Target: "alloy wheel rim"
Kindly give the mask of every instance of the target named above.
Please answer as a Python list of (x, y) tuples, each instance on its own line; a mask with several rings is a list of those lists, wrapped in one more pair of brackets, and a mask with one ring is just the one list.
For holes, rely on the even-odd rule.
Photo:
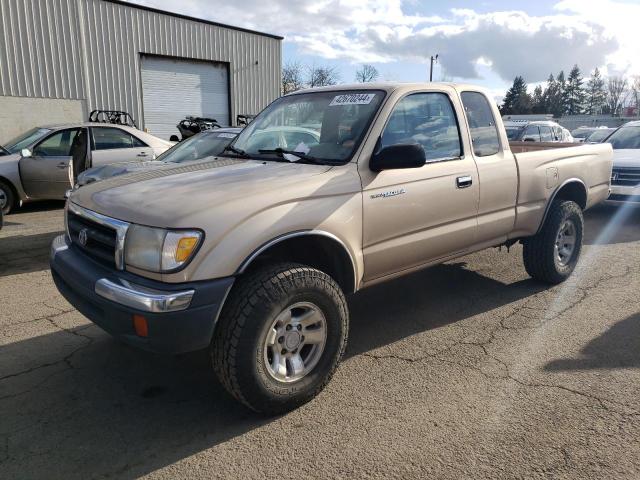
[(7, 195), (5, 191), (1, 188), (0, 189), (0, 209), (2, 209), (6, 206), (7, 202)]
[(265, 337), (263, 349), (265, 366), (270, 376), (279, 382), (288, 383), (298, 381), (310, 373), (320, 360), (326, 344), (327, 332), (327, 324), (326, 319), (320, 308), (311, 302), (299, 302), (285, 308), (273, 321)]
[(576, 244), (576, 228), (574, 224), (571, 220), (566, 220), (561, 226), (558, 232), (554, 248), (555, 259), (558, 264), (562, 266), (565, 266), (570, 263), (574, 253)]

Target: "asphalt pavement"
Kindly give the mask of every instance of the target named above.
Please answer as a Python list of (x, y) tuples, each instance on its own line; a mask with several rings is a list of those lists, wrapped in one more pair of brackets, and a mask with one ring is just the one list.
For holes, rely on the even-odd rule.
[(547, 478), (570, 479), (640, 478), (640, 207), (600, 206), (586, 213), (586, 237), (581, 263), (567, 283), (551, 288), (528, 278), (521, 263), (521, 247), (488, 250), (360, 292), (349, 299), (351, 312), (350, 341), (347, 355), (329, 386), (318, 398), (293, 413), (267, 419), (246, 410), (228, 396), (213, 375), (206, 351), (182, 356), (162, 356), (138, 351), (117, 342), (74, 310), (55, 290), (48, 268), (49, 242), (63, 230), (61, 203), (33, 204), (8, 217), (0, 236), (0, 479), (179, 478), (279, 479), (298, 478), (418, 478), (422, 479)]

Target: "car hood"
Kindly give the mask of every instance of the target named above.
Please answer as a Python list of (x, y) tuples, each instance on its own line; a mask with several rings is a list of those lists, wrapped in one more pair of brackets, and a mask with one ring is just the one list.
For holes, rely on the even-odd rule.
[(212, 217), (227, 225), (272, 206), (315, 196), (344, 193), (349, 190), (353, 191), (358, 187), (347, 182), (326, 178), (324, 174), (333, 168), (328, 166), (269, 161), (246, 160), (218, 157), (211, 160), (191, 162), (182, 165), (160, 166), (113, 177), (81, 187), (71, 194), (70, 201), (80, 206), (113, 218), (144, 225), (173, 228), (202, 228), (212, 223)]
[(15, 162), (19, 162), (21, 155), (19, 154), (10, 154), (6, 155), (0, 155), (0, 164), (5, 163)]
[(640, 149), (614, 149), (613, 152), (613, 167), (633, 167), (640, 168)]

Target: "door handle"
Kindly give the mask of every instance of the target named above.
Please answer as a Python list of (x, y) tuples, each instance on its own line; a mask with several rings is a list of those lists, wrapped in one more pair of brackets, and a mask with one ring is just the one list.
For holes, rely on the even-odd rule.
[(466, 176), (461, 176), (456, 178), (456, 186), (461, 189), (470, 187), (472, 184), (472, 176), (468, 175)]
[(138, 154), (137, 157), (146, 157), (149, 155), (145, 152), (142, 152)]
[(68, 166), (69, 165), (65, 162), (61, 162), (55, 166), (58, 168), (61, 169), (66, 169)]

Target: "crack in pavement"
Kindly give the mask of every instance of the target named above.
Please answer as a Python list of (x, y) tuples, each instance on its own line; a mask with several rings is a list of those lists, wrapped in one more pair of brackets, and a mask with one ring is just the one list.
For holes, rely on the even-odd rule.
[[(91, 345), (95, 339), (81, 333), (84, 330), (92, 326), (91, 324), (75, 328), (73, 330), (62, 327), (55, 322), (55, 317), (56, 317), (66, 314), (64, 313), (58, 313), (60, 314), (46, 316), (41, 319), (49, 322), (56, 329), (71, 335), (85, 339), (86, 343), (76, 348), (59, 360), (48, 362), (29, 368), (25, 370), (5, 375), (0, 377), (0, 381), (2, 381), (28, 374), (41, 369), (58, 365), (64, 363), (71, 369), (75, 368), (71, 363), (71, 359), (75, 354)], [(10, 396), (0, 397), (0, 400), (11, 397), (14, 395)]]
[[(502, 331), (514, 331), (526, 329), (535, 330), (540, 329), (553, 320), (558, 318), (572, 309), (582, 304), (587, 298), (589, 292), (597, 288), (607, 281), (622, 279), (637, 271), (626, 265), (623, 274), (610, 275), (599, 278), (593, 284), (582, 287), (576, 284), (566, 286), (577, 289), (581, 294), (580, 298), (572, 302), (567, 306), (555, 312), (533, 327), (511, 327), (504, 325), (507, 320), (520, 314), (523, 310), (530, 308), (527, 301), (517, 307), (507, 316), (499, 320), (495, 327), (486, 332), (489, 337), (487, 341), (481, 342), (474, 342), (463, 339), (454, 342), (447, 347), (434, 353), (427, 353), (419, 357), (407, 357), (395, 354), (377, 354), (368, 352), (362, 353), (363, 356), (379, 360), (391, 359), (408, 363), (417, 363), (429, 360), (434, 360), (446, 364), (477, 371), (488, 379), (509, 380), (527, 388), (544, 388), (557, 389), (592, 400), (598, 404), (602, 410), (612, 413), (628, 416), (640, 416), (640, 412), (637, 407), (561, 385), (555, 384), (523, 381), (512, 373), (508, 364), (490, 353), (487, 347), (497, 340), (497, 332)], [(475, 346), (482, 350), (483, 356), (500, 364), (506, 373), (502, 376), (489, 374), (477, 365), (445, 359), (440, 356), (459, 345)], [(607, 404), (631, 410), (631, 412), (623, 412), (611, 409)], [(461, 326), (463, 333), (465, 328)], [(476, 302), (472, 301), (471, 305)]]

